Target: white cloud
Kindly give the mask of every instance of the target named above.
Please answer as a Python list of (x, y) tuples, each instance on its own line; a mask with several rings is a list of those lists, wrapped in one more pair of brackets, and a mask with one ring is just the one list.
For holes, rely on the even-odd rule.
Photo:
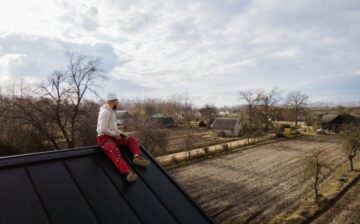
[(277, 58), (291, 58), (299, 56), (303, 53), (298, 49), (292, 48), (294, 49), (288, 49), (273, 53), (271, 56)]
[(254, 66), (255, 64), (254, 60), (250, 59), (246, 59), (241, 61), (240, 60), (239, 65), (248, 66)]
[[(286, 90), (300, 88), (317, 97), (319, 89), (332, 87), (334, 95), (340, 95), (335, 91), (347, 91), (333, 87), (336, 80), (340, 79), (350, 87), (358, 76), (348, 74), (359, 74), (358, 63), (360, 30), (359, 25), (360, 2), (355, 0), (344, 2), (333, 0), (296, 0), (288, 3), (278, 0), (269, 1), (265, 0), (228, 0), (220, 1), (156, 0), (152, 1), (138, 0), (34, 0), (30, 1), (12, 0), (5, 0), (0, 9), (0, 54), (27, 55), (20, 64), (16, 64), (16, 60), (0, 67), (11, 73), (23, 73), (35, 77), (43, 76), (53, 70), (64, 67), (64, 51), (69, 50), (101, 57), (111, 78), (105, 89), (117, 91), (115, 83), (120, 83), (127, 96), (161, 96), (184, 92), (188, 92), (197, 104), (202, 104), (208, 102), (233, 104), (237, 102), (236, 92), (241, 88), (254, 87), (270, 88), (275, 85)], [(325, 77), (329, 74), (344, 74), (344, 77)]]
[(25, 54), (12, 53), (14, 54), (7, 54), (1, 55), (0, 53), (0, 75), (4, 78), (2, 79), (7, 79), (12, 75), (13, 71), (12, 69), (15, 67), (20, 66), (23, 64), (23, 58), (27, 57), (26, 56)]

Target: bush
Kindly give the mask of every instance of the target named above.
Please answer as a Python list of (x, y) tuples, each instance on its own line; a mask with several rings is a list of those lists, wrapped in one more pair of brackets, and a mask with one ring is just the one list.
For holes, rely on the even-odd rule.
[(228, 144), (224, 144), (223, 143), (222, 148), (224, 151), (229, 151), (230, 149), (230, 148)]
[(136, 136), (139, 140), (144, 146), (146, 148), (152, 153), (154, 153), (156, 149), (163, 151), (165, 151), (167, 147), (169, 142), (168, 138), (169, 134), (168, 130), (163, 128), (158, 122), (156, 122), (150, 118), (139, 118), (135, 120), (136, 130), (137, 130), (136, 135)]
[(171, 158), (174, 164), (178, 164), (182, 162), (184, 160), (176, 158), (177, 157), (173, 155)]
[(226, 137), (226, 133), (223, 131), (221, 131), (217, 133), (217, 136), (220, 137)]
[(207, 127), (207, 125), (204, 121), (200, 121), (199, 123), (199, 127)]
[(206, 147), (204, 147), (205, 154), (206, 154), (210, 153), (209, 148), (207, 145)]
[(0, 142), (0, 156), (6, 156), (16, 154), (19, 152), (16, 150), (10, 145)]

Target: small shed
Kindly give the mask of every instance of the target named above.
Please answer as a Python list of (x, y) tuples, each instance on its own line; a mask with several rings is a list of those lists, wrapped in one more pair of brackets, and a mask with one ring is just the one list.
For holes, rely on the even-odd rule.
[(158, 113), (158, 114), (153, 115), (151, 118), (152, 120), (156, 121), (162, 125), (163, 126), (167, 128), (172, 128), (176, 127), (176, 124), (174, 118), (170, 116), (166, 116)]
[(243, 128), (239, 118), (216, 118), (212, 126), (213, 131), (218, 134), (221, 135), (227, 136), (231, 136), (236, 137), (234, 136), (239, 136), (240, 132), (242, 129)]
[(341, 128), (343, 125), (352, 124), (360, 124), (360, 117), (356, 115), (346, 114), (348, 113), (342, 113), (344, 114), (330, 115), (324, 115), (321, 119), (321, 128), (329, 130), (331, 130), (337, 133), (340, 132)]

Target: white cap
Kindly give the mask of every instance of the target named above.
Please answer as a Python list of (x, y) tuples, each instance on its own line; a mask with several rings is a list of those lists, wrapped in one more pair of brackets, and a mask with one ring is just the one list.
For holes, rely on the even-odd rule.
[(106, 101), (117, 100), (118, 100), (117, 95), (114, 93), (108, 93), (106, 99)]

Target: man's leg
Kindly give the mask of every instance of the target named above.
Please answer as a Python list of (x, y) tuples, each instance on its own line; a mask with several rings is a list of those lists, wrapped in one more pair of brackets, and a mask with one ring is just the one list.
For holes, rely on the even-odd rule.
[(140, 155), (141, 152), (139, 146), (135, 137), (131, 136), (128, 136), (130, 137), (117, 139), (116, 138), (115, 142), (117, 145), (122, 146), (127, 146), (129, 147), (131, 151), (134, 156), (139, 155)]
[(120, 147), (123, 146), (128, 146), (134, 156), (133, 162), (137, 165), (139, 165), (145, 167), (151, 164), (150, 163), (150, 162), (140, 156), (141, 151), (135, 137), (130, 136), (126, 138), (117, 139), (116, 142)]
[(108, 136), (101, 136), (97, 138), (99, 144), (102, 145), (101, 148), (112, 161), (121, 174), (125, 174), (128, 170), (129, 172), (129, 167), (123, 158), (113, 139), (114, 138), (112, 138)]

